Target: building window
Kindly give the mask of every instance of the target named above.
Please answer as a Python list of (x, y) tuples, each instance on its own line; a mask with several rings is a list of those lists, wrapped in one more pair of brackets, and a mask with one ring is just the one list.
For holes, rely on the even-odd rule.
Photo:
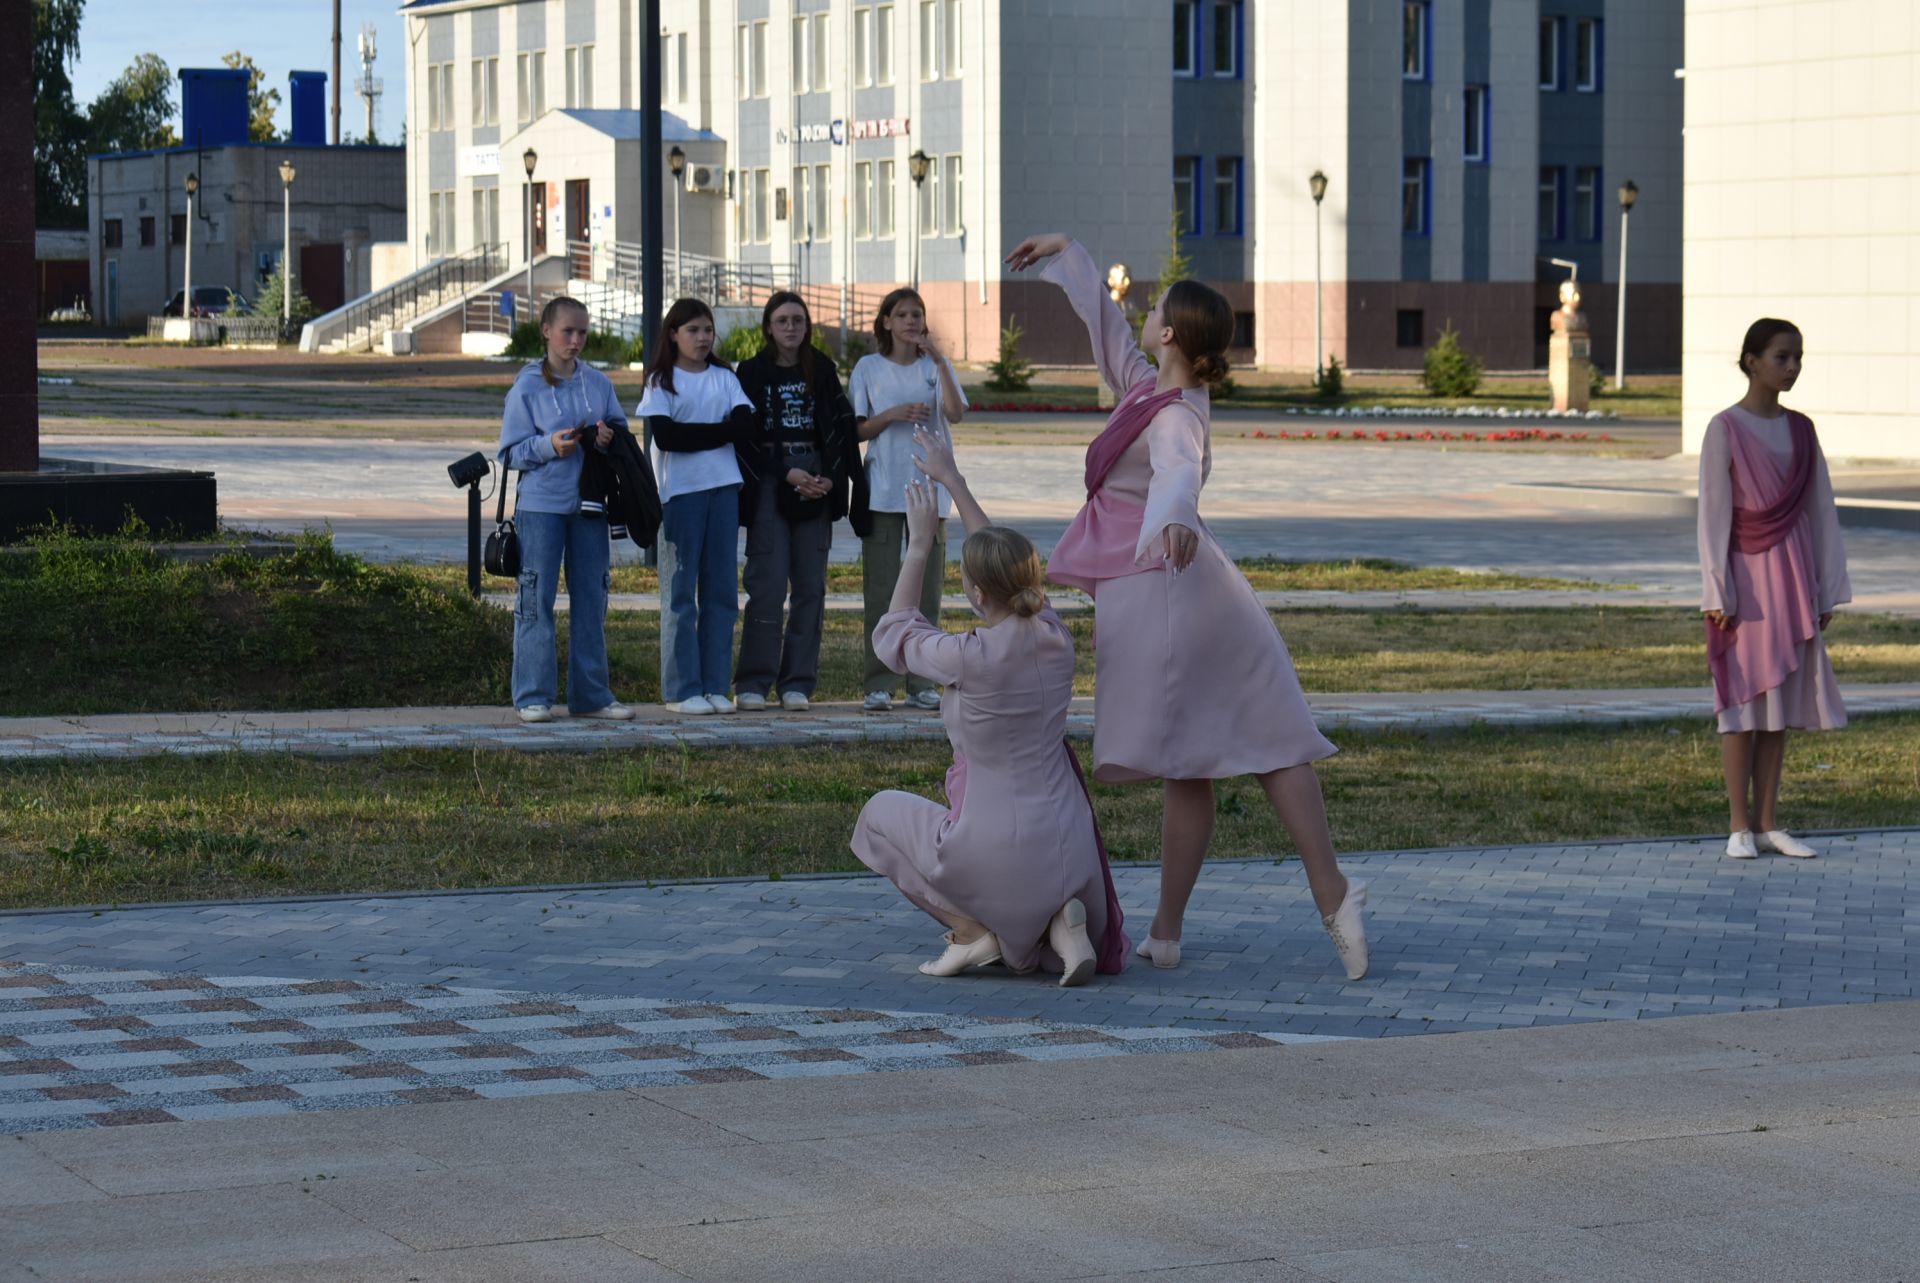
[(752, 170), (752, 195), (753, 211), (752, 238), (755, 243), (764, 244), (771, 240), (771, 179), (769, 167)]
[(964, 233), (963, 183), (962, 155), (956, 153), (945, 156), (942, 161), (941, 194), (941, 233), (945, 236), (958, 236)]
[(750, 215), (750, 203), (751, 179), (749, 170), (741, 170), (735, 175), (729, 175), (730, 194), (734, 202), (736, 213), (736, 240), (739, 245), (746, 245), (751, 238)]
[(814, 168), (811, 190), (813, 201), (812, 238), (817, 241), (831, 241), (833, 234), (832, 169), (830, 164), (817, 164)]
[(433, 132), (455, 129), (455, 107), (453, 89), (453, 62), (429, 65), (428, 70), (428, 131)]
[(475, 128), (499, 125), (498, 98), (498, 58), (487, 58), (474, 60), (471, 66), (471, 94), (472, 98), (471, 123)]
[(1558, 241), (1564, 239), (1565, 232), (1564, 211), (1564, 170), (1558, 166), (1541, 166), (1539, 172), (1538, 201), (1537, 215), (1540, 240), (1545, 241)]
[(1542, 17), (1539, 23), (1539, 88), (1543, 91), (1559, 91), (1562, 87), (1561, 52), (1563, 41), (1564, 19), (1560, 17)]
[(940, 205), (941, 171), (937, 157), (928, 168), (927, 175), (917, 194), (918, 211), (916, 221), (919, 234), (924, 237), (936, 235), (938, 231), (938, 217)]
[(769, 22), (764, 20), (753, 23), (751, 61), (752, 96), (756, 98), (768, 97), (769, 51)]
[(853, 80), (857, 87), (866, 87), (873, 84), (872, 51), (872, 22), (873, 12), (871, 8), (861, 8), (854, 11), (852, 37)]
[(810, 168), (805, 165), (793, 166), (792, 177), (791, 217), (793, 224), (793, 241), (800, 243), (810, 242), (814, 237), (810, 217), (812, 208), (809, 193)]
[(675, 38), (676, 85), (678, 102), (685, 103), (689, 101), (688, 91), (689, 71), (689, 48), (687, 33), (680, 33)]
[(183, 213), (169, 215), (169, 243), (173, 245), (183, 244), (187, 236), (187, 216)]
[(1212, 6), (1213, 16), (1213, 41), (1212, 74), (1220, 78), (1235, 78), (1240, 76), (1241, 24), (1243, 7), (1239, 0), (1215, 0)]
[(148, 215), (139, 217), (139, 243), (141, 247), (153, 247), (156, 242), (156, 228), (154, 216)]
[(1176, 0), (1173, 9), (1173, 71), (1175, 75), (1191, 77), (1199, 75), (1198, 32), (1199, 5), (1196, 0)]
[(1403, 160), (1402, 201), (1402, 232), (1406, 236), (1425, 237), (1430, 233), (1430, 158), (1413, 157)]
[(963, 67), (962, 12), (961, 8), (962, 0), (941, 0), (941, 30), (942, 74), (947, 79), (956, 79), (962, 75)]
[(918, 7), (918, 75), (922, 83), (938, 79), (937, 45), (938, 41), (937, 19), (938, 0), (920, 0)]
[(821, 10), (813, 16), (811, 48), (812, 56), (812, 71), (810, 82), (815, 92), (825, 92), (831, 89), (830, 66), (831, 41), (830, 36), (830, 11)]
[(500, 243), (500, 215), (499, 188), (475, 188), (472, 192), (472, 212), (475, 244), (480, 246)]
[(1243, 220), (1241, 195), (1242, 187), (1243, 157), (1219, 157), (1215, 159), (1214, 176), (1214, 228), (1217, 235), (1241, 235), (1243, 230)]
[(751, 24), (744, 22), (737, 24), (736, 33), (734, 76), (738, 100), (747, 100), (751, 95), (750, 54)]
[(568, 47), (565, 52), (565, 105), (569, 108), (591, 108), (593, 100), (593, 62), (594, 46), (590, 44)]
[(544, 113), (544, 51), (518, 54), (518, 118), (522, 124), (529, 123)]
[(1431, 10), (1428, 0), (1403, 0), (1403, 80), (1427, 80), (1429, 72), (1430, 28)]
[(1602, 239), (1601, 170), (1593, 166), (1580, 166), (1575, 171), (1574, 201), (1576, 213), (1576, 235), (1580, 241), (1597, 242)]
[(1488, 85), (1475, 84), (1466, 86), (1463, 93), (1463, 108), (1464, 130), (1463, 154), (1465, 161), (1482, 163), (1488, 161), (1489, 105)]
[(875, 84), (888, 87), (894, 83), (894, 20), (895, 6), (891, 4), (877, 5), (874, 11), (874, 52)]
[(1174, 207), (1177, 225), (1182, 235), (1197, 235), (1200, 230), (1199, 203), (1200, 198), (1199, 185), (1200, 158), (1196, 156), (1176, 156), (1174, 160), (1173, 181)]
[(896, 165), (893, 159), (878, 161), (875, 184), (875, 235), (881, 239), (892, 239), (896, 233)]
[[(103, 220), (102, 235), (102, 244), (104, 248), (113, 249), (121, 248), (123, 243), (122, 222), (119, 218), (112, 218)], [(184, 215), (178, 215), (174, 217), (181, 219), (184, 225)]]
[(1424, 313), (1422, 309), (1398, 309), (1396, 313), (1396, 346), (1400, 348), (1420, 348), (1424, 346)]
[(1235, 312), (1234, 336), (1229, 346), (1236, 349), (1253, 349), (1256, 345), (1255, 314), (1249, 311)]
[(853, 234), (856, 239), (870, 239), (873, 234), (873, 218), (874, 185), (873, 164), (869, 160), (855, 163), (851, 198), (852, 208)]
[(1575, 31), (1574, 62), (1574, 86), (1577, 91), (1591, 93), (1600, 91), (1602, 59), (1601, 41), (1602, 23), (1600, 19), (1582, 18), (1577, 21)]
[(791, 66), (791, 91), (795, 94), (805, 94), (808, 89), (808, 77), (811, 60), (809, 56), (809, 37), (812, 23), (807, 15), (797, 15), (792, 19)]

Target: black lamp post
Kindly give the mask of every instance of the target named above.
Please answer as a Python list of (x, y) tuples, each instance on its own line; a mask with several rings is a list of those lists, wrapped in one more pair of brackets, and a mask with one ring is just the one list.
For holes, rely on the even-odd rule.
[(1316, 364), (1315, 387), (1319, 387), (1323, 377), (1325, 357), (1322, 328), (1323, 324), (1321, 248), (1321, 206), (1327, 190), (1329, 181), (1323, 171), (1317, 170), (1309, 177), (1310, 192), (1315, 206), (1315, 360)]
[(683, 267), (681, 248), (681, 234), (680, 209), (681, 191), (684, 184), (683, 177), (687, 162), (687, 154), (676, 144), (668, 153), (668, 166), (674, 180), (674, 230), (673, 234), (675, 271), (674, 276), (674, 291), (677, 295), (681, 290)]
[(529, 146), (523, 154), (523, 162), (527, 179), (526, 190), (526, 238), (527, 260), (526, 303), (528, 320), (533, 318), (534, 287), (533, 265), (534, 261), (534, 224), (532, 179), (538, 162), (537, 151)]
[(908, 158), (910, 176), (914, 184), (916, 196), (915, 203), (915, 233), (913, 245), (913, 267), (912, 276), (914, 287), (918, 288), (920, 284), (921, 233), (920, 222), (924, 220), (924, 183), (931, 169), (932, 159), (921, 149), (916, 149)]
[(201, 184), (197, 172), (188, 172), (184, 181), (187, 203), (184, 250), (184, 285), (182, 317), (190, 323), (193, 313), (192, 244), (192, 229), (194, 222), (194, 201)]
[(1618, 197), (1621, 213), (1620, 256), (1616, 327), (1615, 389), (1619, 391), (1624, 389), (1624, 365), (1626, 322), (1627, 254), (1629, 214), (1637, 198), (1639, 189), (1631, 179), (1619, 186)]

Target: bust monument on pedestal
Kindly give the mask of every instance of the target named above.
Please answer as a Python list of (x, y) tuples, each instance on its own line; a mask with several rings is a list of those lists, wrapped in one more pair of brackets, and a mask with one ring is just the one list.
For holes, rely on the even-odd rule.
[(1560, 307), (1550, 317), (1549, 377), (1553, 409), (1562, 411), (1571, 410), (1584, 412), (1588, 408), (1591, 371), (1590, 336), (1587, 318), (1579, 311), (1580, 295), (1576, 279), (1569, 279), (1559, 286)]

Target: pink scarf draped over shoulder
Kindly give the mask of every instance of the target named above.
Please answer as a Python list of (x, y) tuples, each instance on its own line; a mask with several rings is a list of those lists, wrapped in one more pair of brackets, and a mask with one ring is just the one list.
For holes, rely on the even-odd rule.
[(1772, 453), (1730, 413), (1721, 419), (1727, 432), (1735, 496), (1748, 502), (1734, 507), (1728, 557), (1743, 557), (1752, 580), (1726, 630), (1705, 620), (1709, 664), (1715, 687), (1716, 712), (1746, 703), (1783, 683), (1799, 666), (1799, 646), (1818, 631), (1810, 522), (1807, 510), (1818, 450), (1813, 424), (1806, 416), (1788, 410), (1792, 455), (1785, 473)]
[(1084, 478), (1088, 499), (1055, 547), (1047, 563), (1047, 577), (1054, 582), (1092, 593), (1099, 581), (1135, 574), (1156, 568), (1160, 561), (1138, 564), (1136, 550), (1146, 511), (1143, 506), (1115, 497), (1103, 488), (1105, 479), (1122, 456), (1163, 408), (1182, 397), (1178, 387), (1155, 393), (1153, 380), (1144, 378), (1124, 395), (1101, 434), (1087, 448)]

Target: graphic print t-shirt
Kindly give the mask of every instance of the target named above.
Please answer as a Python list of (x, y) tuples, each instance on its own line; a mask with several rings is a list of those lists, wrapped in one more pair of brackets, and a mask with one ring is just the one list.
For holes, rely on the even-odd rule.
[(804, 375), (797, 368), (779, 370), (779, 380), (770, 386), (766, 425), (776, 465), (775, 476), (784, 476), (786, 471), (797, 468), (810, 473), (822, 472), (815, 436), (813, 390)]

